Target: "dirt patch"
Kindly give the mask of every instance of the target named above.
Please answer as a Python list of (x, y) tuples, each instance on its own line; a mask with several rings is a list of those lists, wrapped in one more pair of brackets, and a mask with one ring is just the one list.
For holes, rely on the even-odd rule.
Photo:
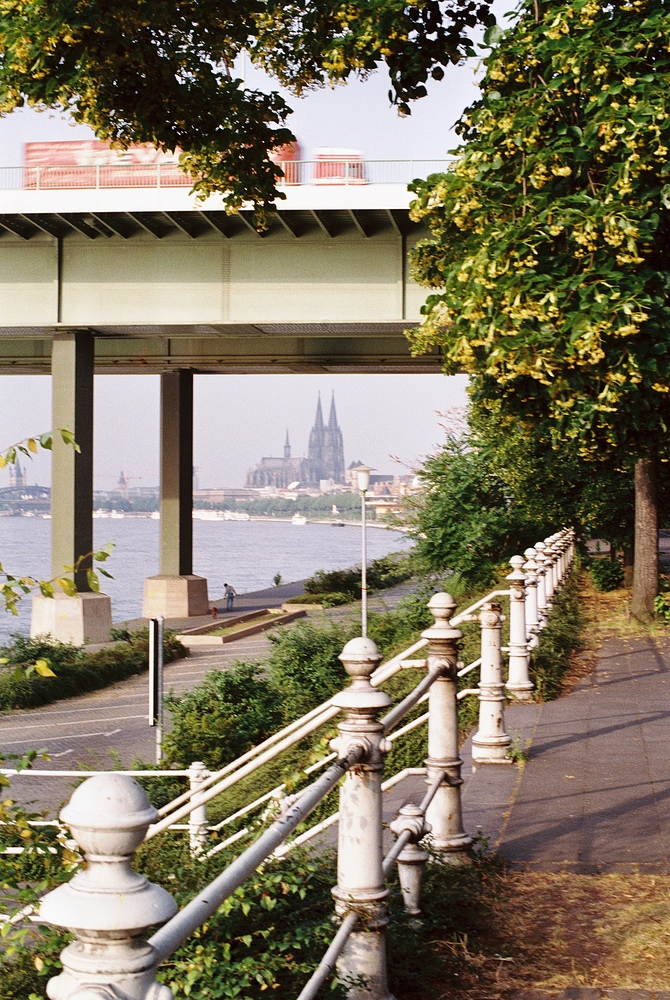
[(661, 991), (670, 989), (670, 876), (537, 874), (507, 872), (485, 882), (489, 893), (476, 904), (488, 912), (476, 930), (432, 945), (441, 952), (445, 968), (444, 984), (449, 992), (438, 991), (434, 996), (466, 996), (471, 1000), (505, 1000), (524, 990), (554, 990), (585, 986), (606, 989), (641, 989)]

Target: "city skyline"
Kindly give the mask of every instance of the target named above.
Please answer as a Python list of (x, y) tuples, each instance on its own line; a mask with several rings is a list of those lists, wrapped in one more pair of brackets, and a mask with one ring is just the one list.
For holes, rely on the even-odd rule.
[[(194, 434), (194, 466), (198, 468), (201, 488), (244, 487), (247, 473), (263, 455), (280, 454), (287, 427), (304, 428), (304, 438), (290, 434), (294, 453), (306, 453), (317, 391), (327, 401), (335, 390), (338, 417), (345, 441), (345, 464), (359, 459), (384, 473), (409, 471), (445, 440), (438, 413), (466, 404), (467, 376), (419, 375), (270, 375), (260, 376), (204, 375), (195, 377)], [(97, 490), (110, 490), (117, 481), (121, 470), (139, 486), (157, 486), (159, 478), (159, 377), (154, 375), (103, 375), (95, 378), (95, 428), (94, 483)], [(43, 376), (0, 376), (0, 450), (26, 437), (51, 429), (51, 378)], [(50, 485), (50, 454), (43, 452), (24, 464), (29, 484)], [(0, 487), (9, 485), (9, 470), (0, 470)], [(395, 464), (391, 456), (397, 456), (402, 464)]]

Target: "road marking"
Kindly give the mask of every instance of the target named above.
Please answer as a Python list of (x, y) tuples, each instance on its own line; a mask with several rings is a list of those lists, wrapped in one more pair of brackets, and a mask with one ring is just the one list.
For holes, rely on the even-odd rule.
[(74, 749), (69, 749), (59, 753), (54, 753), (50, 754), (50, 758), (54, 759), (58, 758), (74, 753)]
[(93, 719), (74, 720), (66, 722), (48, 723), (43, 723), (39, 725), (21, 726), (13, 726), (5, 727), (5, 732), (14, 729), (18, 730), (39, 729), (73, 726), (79, 724), (89, 724), (97, 722), (103, 723), (110, 721), (126, 721), (136, 719), (149, 719), (147, 714)]
[[(108, 737), (123, 731), (121, 728), (117, 728), (110, 731), (106, 731), (82, 734), (75, 736), (69, 736), (68, 739), (82, 739), (100, 736)], [(15, 740), (3, 744), (7, 746), (25, 743), (28, 740)], [(51, 739), (62, 739), (64, 738), (52, 737)], [(70, 753), (75, 751), (66, 751)]]
[[(98, 703), (87, 708), (53, 709), (49, 706), (45, 706), (40, 710), (30, 712), (21, 710), (6, 716), (0, 717), (0, 731), (2, 728), (2, 723), (3, 719), (15, 718), (26, 719), (34, 717), (43, 718), (58, 715), (72, 715), (100, 711), (106, 705)], [(127, 705), (115, 703), (115, 699), (110, 699), (110, 705), (112, 705), (117, 709), (135, 707), (138, 699), (134, 697)]]

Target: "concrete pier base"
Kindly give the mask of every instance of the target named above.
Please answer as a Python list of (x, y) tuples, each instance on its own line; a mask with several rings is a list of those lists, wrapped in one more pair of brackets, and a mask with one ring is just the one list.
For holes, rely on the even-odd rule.
[(190, 574), (180, 575), (159, 575), (146, 578), (145, 583), (142, 617), (151, 618), (162, 616), (166, 618), (179, 618), (203, 615), (207, 615), (209, 611), (207, 580), (202, 577)]
[(72, 597), (58, 593), (52, 598), (35, 595), (32, 602), (31, 637), (48, 634), (54, 639), (80, 646), (88, 642), (95, 643), (108, 642), (110, 638), (109, 631), (112, 625), (111, 599), (106, 595), (97, 593), (84, 592)]

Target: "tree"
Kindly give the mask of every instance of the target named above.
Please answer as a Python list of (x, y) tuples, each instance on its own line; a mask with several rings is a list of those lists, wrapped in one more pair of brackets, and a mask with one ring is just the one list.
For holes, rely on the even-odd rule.
[(655, 469), (659, 459), (667, 462), (670, 419), (670, 186), (669, 182), (670, 10), (667, 0), (524, 0), (511, 30), (489, 34), (489, 42), (499, 42), (487, 58), (480, 99), (459, 123), (463, 142), (453, 171), (415, 183), (414, 219), (427, 222), (433, 234), (414, 252), (414, 276), (437, 291), (427, 299), (422, 326), (412, 334), (414, 351), (441, 344), (447, 371), (465, 370), (493, 382), (503, 410), (527, 426), (538, 420), (555, 446), (570, 441), (581, 460), (592, 462), (605, 458), (619, 468), (635, 465), (636, 499), (636, 548), (633, 609), (640, 616), (651, 615), (657, 585)]
[(496, 564), (520, 552), (547, 533), (542, 523), (530, 520), (516, 503), (502, 476), (492, 466), (488, 455), (474, 434), (457, 438), (449, 436), (440, 451), (426, 459), (418, 472), (423, 488), (420, 493), (406, 499), (406, 512), (410, 533), (415, 540), (418, 553), (431, 570), (457, 572), (468, 585), (487, 585), (492, 582)]
[(221, 191), (230, 210), (249, 200), (260, 209), (272, 205), (278, 195), (275, 184), (282, 172), (268, 159), (268, 152), (294, 139), (284, 124), (291, 110), (279, 94), (247, 89), (233, 71), (235, 59), (243, 52), (297, 95), (324, 83), (344, 81), (352, 74), (366, 76), (382, 62), (389, 68), (392, 86), (390, 97), (402, 113), (409, 113), (408, 102), (425, 95), (427, 77), (443, 78), (443, 67), (473, 52), (467, 31), (478, 23), (493, 23), (488, 0), (363, 0), (355, 5), (343, 0), (309, 0), (305, 2), (265, 0), (118, 0), (112, 5), (101, 0), (9, 0), (0, 7), (0, 112), (27, 105), (64, 109), (76, 121), (89, 125), (99, 137), (125, 149), (130, 143), (150, 143), (163, 150), (181, 149), (181, 165), (195, 178), (194, 189), (202, 195)]

